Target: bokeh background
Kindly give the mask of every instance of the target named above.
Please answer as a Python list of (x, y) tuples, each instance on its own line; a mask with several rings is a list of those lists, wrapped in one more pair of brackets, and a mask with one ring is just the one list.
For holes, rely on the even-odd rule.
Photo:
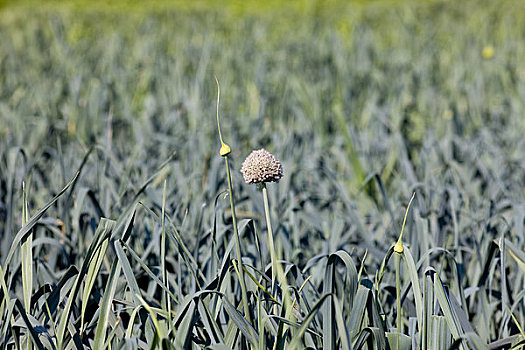
[[(198, 291), (191, 268), (183, 264), (188, 252), (202, 273), (202, 282), (212, 282), (233, 238), (224, 162), (218, 154), (215, 75), (221, 86), (221, 125), (224, 139), (232, 148), (233, 183), (246, 263), (264, 271), (266, 247), (263, 236), (265, 227), (262, 198), (255, 187), (244, 184), (238, 169), (251, 150), (263, 147), (275, 154), (283, 164), (284, 178), (269, 188), (278, 255), (311, 279), (310, 302), (320, 299), (326, 262), (317, 264), (320, 255), (347, 251), (357, 267), (361, 284), (378, 283), (380, 290), (374, 292), (385, 325), (362, 322), (359, 329), (350, 331), (353, 345), (365, 327), (395, 328), (395, 277), (393, 263), (387, 264), (384, 279), (379, 283), (376, 272), (399, 235), (408, 200), (415, 193), (403, 239), (418, 264), (422, 286), (426, 267), (433, 266), (464, 312), (462, 331), (476, 335), (485, 346), (502, 339), (518, 345), (525, 320), (522, 289), (524, 284), (525, 150), (525, 2), (517, 0), (493, 1), (248, 1), (4, 1), (0, 13), (0, 256), (10, 296), (22, 300), (24, 291), (20, 270), (22, 258), (16, 247), (24, 241), (16, 238), (23, 225), (23, 182), (30, 214), (42, 208), (82, 169), (72, 188), (47, 210), (33, 229), (33, 293), (46, 284), (53, 290), (72, 264), (80, 269), (103, 217), (115, 220), (120, 230), (136, 211), (127, 244), (154, 273), (160, 272), (162, 224), (154, 217), (165, 210), (189, 252), (178, 251), (181, 243), (169, 245), (166, 261), (170, 290), (182, 298)], [(92, 347), (98, 314), (115, 255), (112, 245), (124, 232), (112, 232), (109, 249), (94, 280), (85, 325), (72, 321), (84, 347)], [(141, 265), (128, 256), (144, 297), (153, 305), (162, 305), (162, 290)], [(131, 312), (115, 300), (110, 314), (123, 320), (106, 342), (122, 347)], [(197, 320), (177, 344), (201, 349), (213, 343)], [(43, 291), (26, 311), (46, 328), (51, 342), (57, 340), (50, 320), (39, 314), (47, 294)], [(406, 299), (403, 333), (411, 336), (415, 303), (411, 291)], [(453, 343), (454, 333), (436, 306), (435, 322), (445, 335), (443, 349)], [(144, 320), (133, 333), (137, 347), (153, 341)], [(223, 290), (241, 311), (239, 286), (232, 282)], [(116, 299), (134, 303), (122, 274)], [(28, 334), (22, 323), (0, 340), (4, 347), (20, 334)], [(8, 330), (8, 308), (3, 300), (1, 326)], [(320, 347), (322, 342), (313, 335), (303, 346)], [(52, 313), (57, 321), (66, 297)], [(312, 329), (322, 334), (320, 314)], [(259, 287), (251, 283), (254, 306)], [(244, 347), (240, 336), (229, 347)], [(228, 326), (229, 315), (216, 311)], [(344, 308), (350, 318), (352, 303)], [(5, 262), (11, 249), (15, 257)], [(74, 339), (74, 330), (64, 340)]]

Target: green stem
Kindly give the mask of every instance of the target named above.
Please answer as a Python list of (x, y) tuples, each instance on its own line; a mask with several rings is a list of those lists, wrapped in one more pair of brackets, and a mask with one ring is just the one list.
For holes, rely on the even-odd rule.
[(265, 338), (264, 319), (262, 313), (263, 306), (262, 305), (261, 301), (263, 296), (261, 291), (259, 291), (259, 297), (257, 300), (257, 304), (258, 310), (257, 315), (258, 319), (259, 337), (259, 349), (264, 349), (266, 345), (265, 342)]
[(221, 129), (220, 127), (219, 112), (220, 94), (220, 86), (217, 77), (215, 77), (215, 78), (217, 85), (217, 98), (216, 107), (217, 109), (216, 113), (216, 117), (218, 129), (219, 138), (222, 146), (223, 143), (224, 144), (222, 137)]
[[(401, 291), (400, 270), (400, 266), (401, 254), (399, 253), (394, 253), (394, 257), (396, 276), (396, 290), (397, 312), (397, 323), (398, 333), (401, 334), (402, 332), (402, 319), (401, 296)], [(399, 341), (400, 337), (398, 334), (397, 341), (397, 349), (401, 348), (400, 347)]]
[[(217, 85), (217, 104), (216, 102), (217, 109), (216, 113), (218, 133), (221, 144), (221, 147), (219, 153), (225, 160), (227, 175), (229, 195), (235, 241), (236, 254), (239, 265), (238, 270), (234, 262), (234, 267), (240, 282), (243, 307), (246, 320), (250, 325), (252, 324), (245, 280), (244, 275), (244, 269), (242, 261), (242, 256), (240, 246), (240, 240), (238, 231), (232, 185), (230, 167), (229, 169), (228, 154), (232, 153), (230, 147), (223, 141), (221, 132), (219, 114), (220, 92), (220, 86), (217, 77), (215, 77)], [(248, 327), (250, 333), (252, 337), (254, 336), (251, 327)], [(249, 347), (253, 349), (253, 345)], [(255, 346), (256, 350), (259, 346)]]
[(227, 155), (223, 158), (225, 159), (227, 174), (228, 185), (230, 202), (232, 218), (234, 234), (235, 238), (235, 244), (236, 254), (239, 265), (239, 274), (243, 305), (244, 309), (245, 316), (247, 320), (250, 324), (252, 323), (251, 319), (246, 287), (244, 276), (244, 272), (241, 253), (239, 236), (236, 217), (232, 186), (230, 169)]
[[(260, 187), (262, 189), (265, 213), (268, 235), (268, 248), (270, 252), (272, 267), (272, 292), (277, 293), (276, 283), (276, 278), (279, 280), (282, 297), (282, 306), (285, 310), (284, 315), (287, 320), (291, 321), (293, 313), (292, 309), (293, 305), (291, 299), (288, 284), (282, 267), (278, 261), (274, 244), (273, 230), (271, 224), (269, 202), (266, 184), (262, 183)], [(287, 325), (280, 320), (277, 336), (273, 346), (273, 350), (284, 348), (286, 343), (286, 339)], [(278, 315), (280, 314), (277, 309), (277, 303), (274, 306), (274, 314)]]
[[(32, 259), (33, 261), (32, 247), (33, 237), (32, 232), (21, 246), (21, 262), (22, 278), (23, 290), (24, 304), (27, 314), (30, 314), (30, 306), (32, 291), (33, 275), (32, 271), (33, 267)], [(22, 184), (23, 189), (22, 212), (22, 227), (29, 221), (29, 210), (26, 197), (25, 183)], [(33, 348), (31, 338), (28, 331), (27, 338), (27, 350), (32, 350)]]
[(270, 253), (271, 260), (272, 266), (272, 290), (274, 289), (275, 283), (275, 276), (277, 272), (277, 266), (276, 255), (275, 251), (273, 233), (271, 223), (269, 205), (267, 190), (266, 185), (263, 183), (262, 189), (264, 205), (266, 221), (267, 225), (268, 237), (268, 245)]
[(398, 253), (402, 253), (403, 251), (402, 239), (408, 213), (410, 206), (415, 196), (415, 192), (414, 192), (409, 202), (406, 210), (405, 213), (401, 230), (399, 238), (397, 242), (394, 247), (394, 250)]
[(163, 282), (167, 289), (164, 292), (164, 301), (163, 306), (167, 311), (168, 315), (168, 319), (171, 324), (171, 304), (167, 290), (169, 290), (169, 285), (167, 273), (166, 262), (166, 242), (165, 219), (166, 192), (167, 181), (164, 179), (163, 190), (162, 204), (161, 233), (161, 266), (162, 272)]

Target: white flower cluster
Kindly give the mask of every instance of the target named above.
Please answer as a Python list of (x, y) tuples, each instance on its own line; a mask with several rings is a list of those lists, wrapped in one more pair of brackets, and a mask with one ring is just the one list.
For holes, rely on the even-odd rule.
[(282, 166), (279, 160), (272, 154), (264, 149), (260, 149), (251, 152), (249, 156), (245, 160), (242, 165), (241, 172), (246, 183), (251, 184), (270, 182), (278, 182), (283, 175)]

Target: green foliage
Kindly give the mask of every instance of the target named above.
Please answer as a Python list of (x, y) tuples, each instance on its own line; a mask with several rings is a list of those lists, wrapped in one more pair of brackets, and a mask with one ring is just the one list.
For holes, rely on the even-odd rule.
[[(31, 1), (9, 2), (0, 12), (0, 349), (384, 349), (500, 349), (525, 345), (525, 240), (525, 60), (525, 8), (522, 1), (476, 2), (295, 1), (278, 7), (276, 2), (153, 1), (149, 7), (136, 1), (88, 2), (83, 0), (67, 2), (48, 1), (40, 7)], [(285, 174), (278, 184), (268, 184), (263, 196), (256, 186), (244, 184), (239, 169), (243, 157), (263, 146), (280, 158)], [(216, 116), (216, 75), (221, 83), (221, 132), (228, 145), (221, 158)]]

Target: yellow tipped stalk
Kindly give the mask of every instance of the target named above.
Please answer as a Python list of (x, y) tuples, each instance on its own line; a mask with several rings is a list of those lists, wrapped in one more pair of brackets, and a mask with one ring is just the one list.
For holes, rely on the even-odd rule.
[[(218, 131), (221, 147), (219, 151), (220, 156), (224, 157), (227, 176), (229, 198), (232, 217), (232, 221), (235, 240), (235, 246), (237, 261), (239, 265), (239, 269), (236, 270), (240, 283), (241, 289), (242, 300), (244, 311), (244, 315), (250, 326), (252, 323), (245, 280), (244, 275), (244, 269), (242, 261), (242, 256), (240, 246), (240, 240), (238, 231), (232, 185), (230, 169), (227, 155), (228, 156), (231, 152), (231, 148), (223, 141), (220, 125), (219, 114), (220, 90), (220, 86), (217, 77), (215, 77), (217, 85), (217, 112), (216, 114)], [(251, 327), (249, 329), (250, 335), (252, 332)]]
[[(396, 290), (397, 312), (397, 329), (399, 333), (402, 333), (403, 324), (402, 321), (401, 293), (400, 265), (401, 254), (403, 254), (404, 250), (402, 239), (403, 234), (409, 209), (412, 202), (415, 196), (415, 192), (414, 192), (409, 202), (405, 213), (400, 235), (398, 240), (394, 246), (394, 251), (396, 254), (394, 256), (396, 276)], [(399, 337), (397, 339), (397, 348), (400, 348)]]
[(407, 217), (410, 206), (415, 196), (415, 192), (414, 192), (409, 202), (406, 210), (405, 213), (403, 222), (399, 238), (395, 245), (394, 246), (394, 250), (395, 252), (400, 254), (403, 253), (404, 248), (403, 247), (402, 238)]
[(219, 153), (223, 158), (231, 153), (231, 149), (230, 146), (225, 143), (224, 142), (222, 136), (220, 125), (219, 113), (220, 93), (220, 86), (217, 77), (215, 77), (215, 78), (217, 85), (217, 100), (216, 107), (217, 105), (216, 115), (218, 131), (221, 147), (219, 151)]

